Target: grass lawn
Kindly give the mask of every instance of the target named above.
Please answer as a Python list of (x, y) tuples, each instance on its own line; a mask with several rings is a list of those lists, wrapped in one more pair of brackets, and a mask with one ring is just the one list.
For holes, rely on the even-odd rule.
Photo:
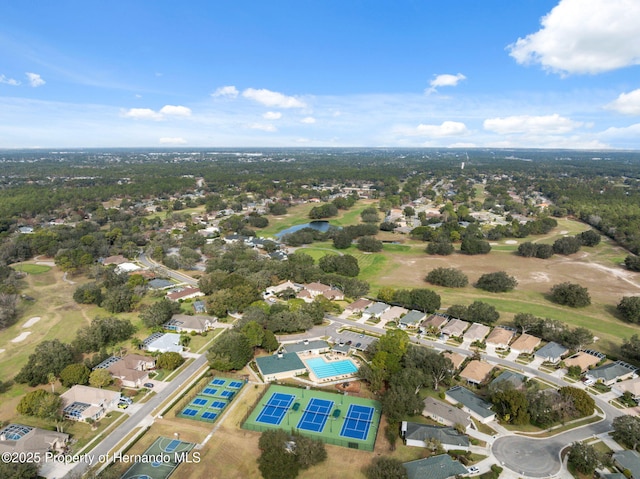
[(27, 263), (23, 263), (19, 264), (16, 264), (11, 267), (17, 271), (26, 273), (34, 275), (45, 273), (51, 270), (52, 266)]

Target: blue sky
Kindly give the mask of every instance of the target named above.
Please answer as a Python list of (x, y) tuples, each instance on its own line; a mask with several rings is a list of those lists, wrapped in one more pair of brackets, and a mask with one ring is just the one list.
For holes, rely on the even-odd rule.
[(640, 0), (357, 0), (191, 1), (183, 2), (155, 0), (97, 2), (36, 0), (28, 2), (5, 2), (0, 17), (0, 148), (67, 147), (249, 147), (270, 146), (507, 147), (640, 149)]

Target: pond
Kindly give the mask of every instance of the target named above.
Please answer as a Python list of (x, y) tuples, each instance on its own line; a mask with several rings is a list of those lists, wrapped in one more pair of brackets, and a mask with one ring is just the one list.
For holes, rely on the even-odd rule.
[(280, 238), (287, 234), (290, 234), (305, 228), (311, 228), (321, 232), (325, 232), (329, 230), (330, 226), (329, 221), (313, 221), (306, 223), (292, 226), (274, 235), (278, 238)]

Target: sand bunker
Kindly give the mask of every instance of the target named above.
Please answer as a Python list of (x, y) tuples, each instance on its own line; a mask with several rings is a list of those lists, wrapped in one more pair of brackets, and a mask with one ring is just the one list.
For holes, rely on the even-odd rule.
[(516, 240), (507, 240), (506, 239), (505, 244), (510, 245), (518, 244), (518, 241)]
[(41, 318), (42, 317), (36, 316), (38, 317), (33, 317), (28, 320), (23, 326), (22, 324), (22, 328), (28, 328), (32, 326), (38, 322)]
[(5, 350), (6, 349), (0, 349), (0, 353), (3, 353)]
[(31, 333), (32, 332), (24, 332), (15, 338), (11, 340), (12, 343), (16, 343), (24, 341)]
[(569, 233), (568, 230), (563, 230), (558, 233), (562, 235), (567, 235)]

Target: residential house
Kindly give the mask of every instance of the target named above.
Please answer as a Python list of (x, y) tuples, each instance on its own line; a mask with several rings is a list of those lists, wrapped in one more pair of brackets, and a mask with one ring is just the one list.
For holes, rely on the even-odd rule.
[(373, 318), (380, 318), (382, 314), (386, 311), (392, 307), (386, 303), (380, 302), (375, 302), (363, 311), (362, 316), (366, 320)]
[(172, 333), (154, 333), (143, 341), (142, 348), (152, 352), (158, 352), (162, 353), (167, 352), (176, 352), (180, 353), (184, 350), (180, 342), (180, 334)]
[(527, 379), (525, 375), (509, 370), (505, 370), (490, 383), (490, 389), (495, 389), (496, 387), (505, 383), (510, 383), (514, 389), (521, 389), (525, 386)]
[(392, 306), (380, 316), (380, 320), (385, 324), (390, 321), (397, 321), (400, 317), (408, 312), (408, 309), (398, 306)]
[(567, 354), (569, 350), (565, 347), (557, 343), (553, 342), (549, 342), (544, 346), (536, 351), (534, 354), (536, 358), (540, 358), (545, 362), (556, 364), (560, 362), (563, 356)]
[(456, 352), (446, 351), (442, 353), (442, 357), (443, 356), (449, 359), (450, 359), (453, 365), (453, 371), (454, 371), (458, 370), (466, 359), (466, 356)]
[(630, 479), (640, 479), (640, 454), (636, 451), (628, 450), (625, 450), (614, 453), (612, 457), (615, 465), (622, 471), (629, 471), (629, 475), (624, 475)]
[(374, 302), (365, 298), (361, 298), (346, 306), (345, 311), (350, 314), (356, 314), (361, 313)]
[(471, 426), (472, 422), (469, 414), (461, 409), (448, 403), (436, 399), (431, 397), (424, 398), (424, 407), (422, 413), (423, 416), (430, 418), (439, 423), (449, 426), (453, 426), (460, 425), (466, 429)]
[(0, 453), (19, 454), (24, 453), (42, 457), (49, 452), (56, 453), (61, 453), (65, 451), (69, 438), (68, 434), (33, 427), (20, 424), (10, 423), (0, 429)]
[(496, 348), (507, 349), (509, 345), (515, 334), (513, 330), (501, 327), (495, 327), (489, 335), (485, 341), (488, 346), (492, 346)]
[(403, 464), (407, 472), (408, 479), (448, 479), (467, 474), (467, 469), (458, 461), (454, 460), (446, 453), (441, 455), (428, 457), (428, 458), (411, 461)]
[(321, 295), (330, 300), (344, 300), (344, 292), (318, 282), (305, 285), (303, 289), (297, 294), (298, 298), (302, 299), (306, 302), (312, 302), (316, 297)]
[[(141, 387), (144, 383), (149, 381), (149, 371), (155, 368), (155, 358), (136, 354), (131, 354), (119, 359), (120, 360), (111, 363), (105, 367), (112, 375), (114, 378), (119, 379), (124, 387), (128, 387), (137, 388)], [(99, 364), (96, 368), (101, 368)]]
[(461, 386), (456, 386), (447, 390), (446, 397), (448, 400), (457, 404), (461, 404), (463, 410), (483, 423), (487, 423), (495, 419), (495, 413), (490, 409), (492, 405), (469, 390)]
[(629, 379), (620, 382), (616, 382), (613, 386), (612, 389), (619, 394), (622, 395), (627, 392), (630, 393), (634, 401), (640, 402), (640, 377), (637, 378)]
[(428, 448), (433, 444), (433, 441), (437, 441), (445, 450), (453, 449), (460, 450), (469, 450), (470, 445), (469, 438), (452, 427), (444, 426), (436, 426), (416, 423), (412, 422), (402, 421), (401, 426), (401, 436), (407, 446)]
[(193, 308), (196, 314), (204, 314), (207, 312), (206, 305), (205, 301), (199, 300), (197, 300), (193, 302)]
[(265, 356), (256, 358), (256, 365), (265, 382), (276, 381), (297, 376), (307, 372), (306, 366), (301, 360), (296, 353), (279, 353), (273, 355)]
[(125, 262), (117, 265), (115, 269), (117, 273), (131, 273), (135, 271), (137, 271), (141, 269), (141, 267), (131, 262)]
[(464, 379), (471, 384), (478, 385), (484, 382), (488, 377), (493, 368), (493, 366), (488, 363), (482, 361), (476, 360), (471, 360), (464, 369), (464, 370), (460, 372), (459, 376)]
[(272, 296), (277, 295), (289, 289), (297, 293), (303, 289), (302, 285), (290, 281), (286, 281), (278, 285), (272, 286), (267, 288), (262, 296), (266, 299)]
[(173, 290), (167, 294), (167, 298), (172, 301), (178, 301), (183, 300), (192, 299), (205, 296), (205, 294), (201, 292), (199, 288), (191, 287), (182, 288)]
[(192, 333), (190, 332), (201, 333), (214, 328), (215, 318), (211, 316), (201, 315), (195, 315), (175, 314), (170, 320), (163, 325), (164, 329), (180, 333), (181, 332)]
[(463, 335), (463, 339), (470, 342), (481, 341), (488, 335), (491, 329), (490, 327), (483, 324), (477, 323), (473, 323), (467, 330)]
[(121, 396), (119, 392), (79, 385), (75, 385), (60, 396), (62, 403), (62, 411), (65, 418), (72, 420), (85, 422), (99, 420), (108, 410), (116, 407), (119, 401)]
[(287, 353), (298, 353), (318, 355), (322, 353), (328, 352), (330, 348), (329, 344), (323, 340), (306, 340), (299, 342), (295, 343), (283, 344), (283, 350)]
[(129, 261), (128, 259), (121, 255), (113, 255), (115, 256), (111, 256), (104, 258), (101, 263), (105, 266), (114, 265), (119, 265), (125, 263)]
[(426, 314), (420, 311), (412, 310), (399, 319), (399, 327), (402, 329), (416, 329), (426, 317)]
[(532, 354), (535, 349), (541, 341), (541, 339), (531, 335), (524, 333), (513, 342), (510, 347), (512, 351), (514, 351), (520, 354)]
[(608, 386), (612, 386), (616, 381), (621, 381), (635, 377), (635, 375), (637, 368), (622, 361), (617, 361), (589, 370), (586, 375), (586, 378), (598, 382), (602, 383)]
[(156, 278), (151, 280), (147, 283), (147, 286), (152, 289), (158, 290), (167, 289), (172, 287), (176, 284), (169, 280)]
[(456, 318), (452, 318), (447, 324), (441, 328), (441, 333), (448, 336), (460, 337), (468, 327), (469, 327), (470, 323)]
[(431, 315), (425, 320), (421, 323), (421, 331), (424, 332), (438, 331), (449, 321), (449, 317), (445, 315), (436, 313)]
[(607, 357), (605, 355), (596, 351), (588, 350), (584, 351), (580, 351), (574, 355), (564, 360), (565, 367), (578, 366), (580, 367), (582, 372), (586, 371), (590, 368), (596, 365)]

